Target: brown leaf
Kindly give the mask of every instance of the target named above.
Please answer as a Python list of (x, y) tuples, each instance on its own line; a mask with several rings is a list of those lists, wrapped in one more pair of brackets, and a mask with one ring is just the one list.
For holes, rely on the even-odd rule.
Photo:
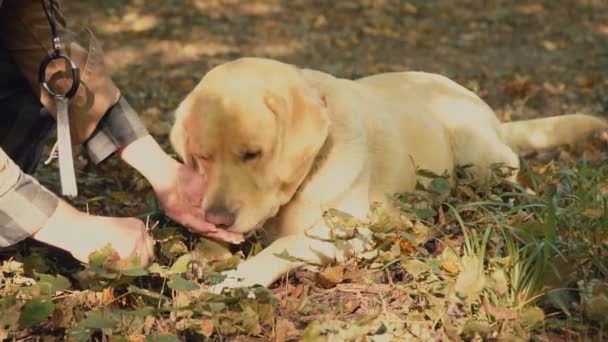
[(299, 331), (295, 327), (295, 326), (292, 322), (288, 320), (283, 318), (279, 318), (276, 323), (274, 332), (275, 336), (274, 341), (280, 342), (285, 341), (291, 340), (299, 335)]
[(213, 334), (214, 327), (214, 323), (212, 320), (208, 319), (203, 319), (200, 321), (200, 325), (201, 331), (202, 332), (204, 336), (209, 337)]
[(326, 268), (323, 272), (319, 273), (316, 278), (318, 284), (325, 288), (329, 288), (333, 287), (337, 284), (342, 282), (344, 278), (344, 267), (340, 265), (335, 266)]
[(115, 297), (114, 298), (113, 288), (104, 288), (102, 291), (102, 301), (104, 305), (108, 305), (112, 303), (114, 301)]
[(555, 42), (548, 40), (543, 40), (541, 43), (544, 48), (549, 51), (553, 51), (558, 49), (559, 47), (559, 45)]
[(518, 318), (518, 314), (516, 310), (502, 307), (494, 307), (488, 302), (487, 298), (484, 297), (482, 304), (485, 312), (497, 319), (512, 320)]
[(545, 9), (542, 3), (534, 3), (525, 5), (519, 7), (519, 11), (524, 14), (530, 15), (535, 14), (539, 14), (545, 11)]
[(594, 209), (590, 208), (583, 211), (582, 214), (583, 215), (590, 218), (596, 219), (601, 217), (603, 213), (603, 210), (601, 209)]
[(507, 81), (504, 87), (504, 91), (509, 95), (513, 97), (523, 97), (536, 94), (539, 90), (539, 87), (533, 85), (532, 79), (530, 75), (515, 75), (515, 78), (513, 80)]
[(560, 95), (564, 93), (566, 89), (566, 85), (565, 84), (560, 82), (560, 83), (555, 84), (548, 82), (544, 82), (543, 85), (543, 89), (552, 95)]
[(406, 14), (415, 14), (418, 12), (418, 8), (416, 6), (409, 2), (405, 2), (402, 6), (403, 10)]
[(598, 24), (595, 29), (595, 31), (596, 33), (601, 35), (608, 36), (608, 24)]
[(389, 239), (394, 243), (399, 245), (399, 248), (402, 253), (411, 254), (415, 251), (415, 247), (411, 244), (405, 239), (399, 236), (396, 236)]
[(590, 91), (593, 87), (599, 83), (601, 83), (602, 79), (601, 76), (597, 75), (584, 75), (586, 76), (581, 76), (577, 77), (577, 82), (582, 90), (585, 91)]

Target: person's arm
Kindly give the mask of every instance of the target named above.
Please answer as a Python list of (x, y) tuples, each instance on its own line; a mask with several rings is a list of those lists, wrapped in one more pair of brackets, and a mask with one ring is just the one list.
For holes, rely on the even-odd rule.
[[(99, 163), (115, 152), (121, 150), (123, 159), (144, 175), (151, 183), (168, 215), (177, 221), (200, 233), (234, 242), (240, 242), (243, 238), (238, 234), (230, 234), (220, 230), (205, 222), (199, 208), (191, 205), (192, 199), (198, 197), (198, 203), (202, 198), (204, 183), (200, 175), (169, 157), (151, 137), (135, 112), (121, 96), (104, 66), (103, 53), (93, 39), (86, 50), (71, 38), (65, 27), (65, 22), (57, 6), (51, 10), (57, 19), (58, 30), (65, 45), (63, 51), (67, 53), (81, 69), (82, 83), (76, 95), (70, 102), (70, 117), (71, 135), (73, 144), (83, 143), (91, 160), (95, 163)], [(41, 3), (37, 0), (5, 1), (0, 8), (0, 42), (5, 46), (36, 93), (40, 95), (41, 102), (51, 114), (55, 114), (54, 102), (41, 88), (38, 83), (37, 74), (40, 62), (51, 50), (51, 31)], [(52, 88), (61, 93), (71, 85), (70, 75), (59, 66), (50, 66), (47, 72), (47, 78)]]
[(91, 253), (110, 243), (120, 258), (125, 258), (137, 254), (141, 259), (142, 265), (146, 265), (154, 256), (153, 243), (143, 222), (133, 218), (117, 218), (89, 215), (78, 210), (59, 198), (40, 184), (32, 177), (22, 172), (4, 151), (0, 148), (0, 247), (6, 247), (17, 243), (29, 237), (56, 247), (66, 250), (79, 260), (86, 263)]
[(1, 148), (0, 150), (0, 247), (5, 247), (16, 243), (30, 236), (38, 231), (55, 211), (59, 201), (58, 197), (39, 184), (35, 179), (21, 171), (21, 170)]

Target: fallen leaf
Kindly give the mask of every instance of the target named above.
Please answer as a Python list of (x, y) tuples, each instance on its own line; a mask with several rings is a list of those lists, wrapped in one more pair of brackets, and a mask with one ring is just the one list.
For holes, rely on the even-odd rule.
[(519, 316), (516, 310), (508, 308), (502, 307), (494, 307), (488, 302), (487, 298), (484, 298), (482, 304), (484, 311), (490, 315), (497, 319), (508, 320), (512, 320), (518, 318)]
[(414, 233), (415, 243), (419, 245), (425, 242), (431, 237), (430, 228), (419, 221), (415, 221), (413, 229)]
[(195, 258), (199, 259), (203, 258), (211, 261), (226, 260), (233, 256), (229, 249), (226, 245), (206, 238), (201, 238), (195, 248), (194, 253)]
[(213, 320), (207, 319), (203, 319), (200, 321), (200, 325), (201, 331), (202, 332), (204, 336), (209, 337), (213, 334), (214, 327), (214, 323)]
[(403, 266), (407, 272), (411, 274), (416, 280), (420, 278), (422, 275), (427, 273), (431, 270), (429, 264), (423, 262), (417, 259), (409, 259), (403, 263)]
[(279, 318), (276, 323), (274, 330), (274, 337), (273, 341), (281, 342), (284, 341), (289, 341), (293, 339), (299, 335), (299, 331), (296, 328), (294, 324), (290, 321), (284, 318)]
[(566, 89), (566, 85), (563, 83), (559, 83), (555, 84), (548, 82), (544, 82), (543, 85), (543, 89), (552, 95), (561, 95), (564, 93)]
[(508, 284), (506, 273), (501, 269), (494, 271), (490, 276), (490, 281), (489, 279), (488, 287), (492, 289), (498, 293), (499, 294), (505, 294), (508, 290), (509, 289)]
[(467, 336), (473, 337), (478, 335), (485, 338), (493, 331), (489, 323), (483, 321), (475, 320), (468, 320), (462, 329), (462, 333)]
[(486, 283), (482, 260), (476, 256), (464, 256), (462, 259), (462, 270), (457, 279), (455, 287), (456, 294), (465, 299), (474, 299), (479, 295), (484, 288)]
[(559, 48), (558, 44), (552, 41), (547, 40), (543, 40), (541, 43), (544, 48), (549, 51), (553, 51), (558, 49)]
[(595, 209), (589, 208), (585, 210), (581, 213), (581, 214), (587, 217), (595, 219), (602, 217), (603, 214), (603, 210), (601, 209)]
[(403, 11), (407, 14), (415, 14), (418, 12), (418, 8), (410, 2), (408, 1), (406, 1), (402, 6)]
[(534, 3), (525, 5), (519, 7), (519, 11), (524, 14), (530, 15), (544, 13), (545, 9), (542, 3), (538, 2)]
[(115, 299), (114, 295), (113, 288), (104, 288), (102, 291), (102, 301), (104, 305), (108, 305), (111, 304), (114, 300)]
[(520, 318), (522, 323), (530, 329), (543, 322), (545, 318), (545, 315), (543, 310), (537, 306), (534, 306), (526, 308), (520, 312)]
[(318, 274), (316, 280), (319, 285), (325, 288), (329, 288), (333, 287), (337, 284), (342, 282), (344, 278), (344, 267), (340, 265), (336, 265), (338, 266), (328, 267), (322, 272)]

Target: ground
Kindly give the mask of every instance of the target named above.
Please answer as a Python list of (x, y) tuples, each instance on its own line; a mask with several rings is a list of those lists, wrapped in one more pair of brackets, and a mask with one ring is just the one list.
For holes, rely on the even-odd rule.
[[(0, 319), (12, 338), (27, 339), (36, 336), (67, 336), (82, 340), (107, 334), (133, 340), (155, 340), (152, 334), (176, 336), (183, 340), (348, 340), (368, 336), (369, 340), (502, 339), (578, 340), (586, 336), (602, 341), (608, 306), (605, 180), (608, 169), (604, 154), (594, 145), (586, 145), (582, 162), (580, 151), (560, 150), (541, 159), (529, 159), (530, 167), (522, 173), (523, 188), (497, 181), (488, 189), (476, 189), (463, 182), (445, 203), (429, 203), (432, 209), (413, 209), (405, 204), (422, 201), (424, 192), (445, 192), (441, 176), (435, 179), (431, 188), (399, 201), (418, 218), (412, 222), (391, 222), (378, 213), (372, 227), (379, 242), (379, 253), (342, 265), (301, 270), (269, 292), (257, 288), (255, 300), (240, 292), (214, 297), (200, 293), (197, 283), (209, 284), (217, 271), (233, 266), (239, 259), (224, 248), (191, 235), (163, 217), (146, 182), (114, 158), (96, 167), (79, 162), (80, 196), (73, 203), (98, 214), (135, 215), (157, 224), (153, 232), (158, 242), (158, 263), (148, 270), (122, 270), (122, 277), (103, 264), (103, 252), (90, 267), (87, 275), (74, 273), (81, 269), (65, 255), (28, 242), (2, 252), (2, 311), (19, 313)], [(101, 0), (63, 3), (70, 27), (86, 42), (89, 29), (105, 51), (107, 65), (120, 89), (166, 149), (172, 109), (211, 67), (244, 55), (269, 57), (349, 78), (387, 71), (419, 70), (444, 74), (476, 92), (493, 107), (502, 121), (576, 112), (604, 115), (608, 113), (608, 4), (602, 0), (484, 0), (440, 1), (370, 0), (352, 1), (294, 0), (241, 0), (127, 1)], [(57, 175), (52, 166), (43, 166), (38, 173), (43, 183), (56, 190)], [(203, 279), (185, 279), (190, 259), (197, 263)]]

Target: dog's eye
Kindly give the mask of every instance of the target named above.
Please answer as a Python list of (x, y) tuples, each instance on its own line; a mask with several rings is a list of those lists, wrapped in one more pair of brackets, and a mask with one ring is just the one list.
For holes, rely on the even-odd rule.
[(245, 162), (254, 160), (260, 157), (261, 155), (261, 151), (247, 151), (242, 154), (241, 159)]

